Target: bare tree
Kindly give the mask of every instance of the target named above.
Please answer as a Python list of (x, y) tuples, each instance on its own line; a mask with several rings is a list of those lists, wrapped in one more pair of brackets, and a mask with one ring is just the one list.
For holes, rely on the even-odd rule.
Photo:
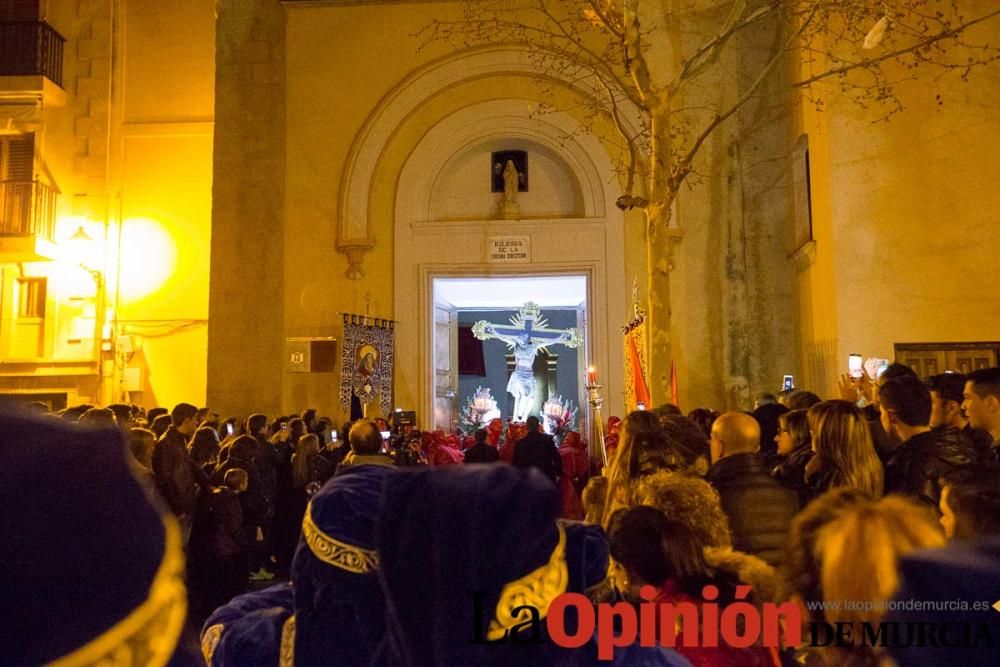
[[(602, 94), (587, 101), (589, 117), (610, 119), (616, 126), (622, 154), (620, 208), (642, 210), (645, 220), (651, 356), (651, 389), (659, 401), (668, 394), (671, 363), (669, 271), (669, 228), (672, 206), (683, 184), (695, 177), (698, 154), (715, 131), (749, 102), (776, 87), (804, 90), (806, 99), (823, 104), (813, 85), (832, 81), (835, 90), (861, 104), (883, 108), (885, 118), (904, 109), (895, 85), (926, 72), (967, 78), (974, 69), (1000, 59), (1000, 47), (968, 39), (969, 29), (987, 22), (1000, 23), (1000, 4), (972, 2), (988, 9), (966, 15), (958, 0), (601, 0), (466, 0), (461, 21), (433, 21), (419, 33), (426, 43), (446, 42), (457, 49), (503, 43), (527, 49), (538, 67), (543, 89), (553, 80), (586, 84)], [(754, 59), (748, 77), (746, 67), (732, 94), (719, 94), (710, 99), (697, 91), (722, 81), (726, 67), (746, 45), (746, 37), (764, 29), (769, 43), (765, 57)], [(810, 73), (800, 80), (776, 80), (776, 72), (789, 72), (789, 61)]]

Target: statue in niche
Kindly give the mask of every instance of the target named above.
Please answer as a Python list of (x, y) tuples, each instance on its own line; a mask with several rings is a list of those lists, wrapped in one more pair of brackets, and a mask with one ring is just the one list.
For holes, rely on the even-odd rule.
[(516, 362), (515, 369), (508, 382), (507, 390), (514, 398), (512, 421), (523, 422), (529, 415), (535, 401), (536, 385), (533, 369), (533, 363), (538, 350), (553, 345), (560, 344), (572, 348), (577, 348), (582, 341), (582, 336), (578, 327), (562, 330), (546, 328), (545, 319), (541, 317), (538, 305), (528, 301), (510, 321), (510, 325), (501, 325), (482, 320), (476, 322), (472, 329), (473, 335), (480, 340), (497, 339), (502, 341), (512, 348)]
[(504, 190), (500, 213), (503, 219), (516, 219), (520, 218), (519, 206), (517, 202), (517, 195), (520, 184), (521, 176), (516, 167), (513, 160), (508, 159), (502, 173), (504, 184)]
[(518, 193), (528, 191), (528, 173), (527, 152), (518, 150), (492, 152), (492, 180), (491, 189), (493, 193), (502, 193), (499, 203), (499, 214), (502, 219), (520, 219)]
[(503, 171), (504, 189), (504, 204), (516, 204), (519, 184), (519, 175), (513, 160), (508, 159)]

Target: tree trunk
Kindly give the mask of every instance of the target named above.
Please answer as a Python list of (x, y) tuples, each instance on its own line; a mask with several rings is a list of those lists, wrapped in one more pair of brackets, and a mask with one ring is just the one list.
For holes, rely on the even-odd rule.
[(674, 194), (669, 170), (671, 146), (669, 125), (670, 115), (669, 108), (660, 108), (651, 113), (651, 139), (649, 203), (646, 209), (647, 283), (648, 314), (647, 327), (649, 354), (649, 385), (653, 406), (661, 405), (671, 401), (670, 379), (672, 360), (670, 291), (670, 236), (668, 231)]

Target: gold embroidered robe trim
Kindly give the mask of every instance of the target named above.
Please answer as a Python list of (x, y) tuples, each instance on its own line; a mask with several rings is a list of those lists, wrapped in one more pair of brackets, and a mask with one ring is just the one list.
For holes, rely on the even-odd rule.
[(508, 630), (525, 619), (520, 615), (513, 615), (512, 610), (522, 605), (532, 606), (538, 610), (540, 619), (545, 617), (553, 600), (567, 589), (569, 577), (565, 556), (566, 542), (565, 530), (561, 524), (558, 528), (559, 536), (558, 541), (547, 563), (520, 578), (505, 585), (497, 605), (494, 619), (490, 623), (486, 636), (489, 641), (502, 639)]
[(376, 551), (361, 548), (338, 540), (326, 534), (316, 525), (311, 516), (311, 502), (306, 511), (302, 526), (303, 536), (313, 555), (320, 560), (333, 566), (357, 574), (363, 574), (374, 572), (378, 567), (378, 557)]

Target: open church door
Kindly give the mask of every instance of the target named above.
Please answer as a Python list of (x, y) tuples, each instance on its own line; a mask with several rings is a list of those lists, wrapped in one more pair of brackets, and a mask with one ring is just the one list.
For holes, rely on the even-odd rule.
[(434, 305), (434, 428), (450, 432), (458, 417), (457, 406), (458, 372), (458, 318), (456, 310), (440, 304)]

